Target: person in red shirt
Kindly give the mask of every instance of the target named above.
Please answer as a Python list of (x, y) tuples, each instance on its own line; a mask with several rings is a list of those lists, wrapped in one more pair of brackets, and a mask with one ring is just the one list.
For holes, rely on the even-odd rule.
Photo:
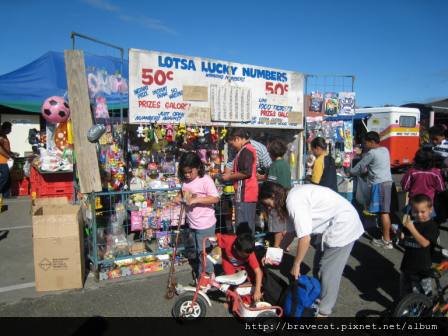
[(238, 152), (233, 162), (233, 171), (222, 174), (222, 181), (233, 181), (235, 190), (235, 228), (237, 232), (240, 224), (247, 223), (253, 234), (255, 233), (256, 213), (256, 207), (258, 200), (258, 190), (257, 171), (256, 167), (257, 157), (256, 151), (250, 142), (250, 137), (247, 131), (240, 128), (236, 128), (231, 131), (227, 138), (228, 143)]
[(227, 275), (236, 273), (237, 271), (244, 270), (248, 273), (248, 279), (253, 284), (255, 280), (255, 288), (253, 294), (254, 301), (259, 301), (262, 295), (261, 290), (263, 274), (261, 268), (254, 252), (255, 244), (255, 238), (249, 233), (242, 233), (238, 235), (232, 235), (220, 234), (216, 234), (218, 246), (222, 249), (222, 266), (225, 274)]

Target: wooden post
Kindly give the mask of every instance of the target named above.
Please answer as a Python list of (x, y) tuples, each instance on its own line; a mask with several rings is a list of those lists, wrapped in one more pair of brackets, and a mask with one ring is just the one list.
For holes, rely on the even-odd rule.
[(90, 105), (87, 82), (86, 72), (83, 52), (79, 50), (65, 50), (64, 53), (69, 101), (72, 122), (73, 126), (74, 146), (76, 157), (76, 167), (81, 193), (101, 192), (102, 189), (96, 145), (88, 141), (87, 136), (87, 132), (93, 124)]

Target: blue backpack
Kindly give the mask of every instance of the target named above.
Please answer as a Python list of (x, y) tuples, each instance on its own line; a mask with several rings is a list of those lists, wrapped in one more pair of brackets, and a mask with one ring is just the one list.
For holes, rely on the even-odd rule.
[(299, 317), (303, 316), (305, 308), (309, 308), (315, 301), (319, 297), (321, 290), (320, 282), (316, 278), (305, 275), (301, 275), (295, 282), (291, 284), (287, 291), (285, 298), (284, 305), (284, 313), (286, 317)]

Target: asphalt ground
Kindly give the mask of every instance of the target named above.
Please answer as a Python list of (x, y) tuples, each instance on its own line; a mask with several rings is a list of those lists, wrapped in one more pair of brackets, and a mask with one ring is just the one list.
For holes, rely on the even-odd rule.
[[(92, 274), (88, 274), (84, 289), (66, 291), (37, 293), (34, 287), (34, 274), (32, 248), (30, 200), (26, 198), (4, 199), (5, 208), (0, 215), (0, 254), (0, 317), (48, 317), (52, 316), (65, 317), (77, 316), (82, 317), (98, 316), (111, 317), (169, 317), (175, 299), (169, 300), (164, 298), (167, 281), (167, 272), (163, 271), (143, 276), (136, 276), (97, 282)], [(332, 317), (378, 316), (388, 313), (397, 299), (399, 287), (399, 267), (403, 253), (397, 248), (386, 250), (372, 246), (369, 235), (365, 234), (355, 245), (345, 269), (340, 288), (339, 296)], [(214, 295), (213, 304), (207, 310), (207, 317), (222, 317), (230, 315), (222, 297)], [(191, 282), (190, 266), (186, 265), (177, 268), (176, 276), (179, 283), (184, 284)], [(294, 256), (286, 254), (283, 269), (275, 271), (283, 276), (287, 275)], [(303, 271), (311, 273), (310, 269), (314, 252), (312, 247), (306, 257)], [(446, 222), (441, 228), (441, 241), (443, 246), (448, 246), (448, 236)]]

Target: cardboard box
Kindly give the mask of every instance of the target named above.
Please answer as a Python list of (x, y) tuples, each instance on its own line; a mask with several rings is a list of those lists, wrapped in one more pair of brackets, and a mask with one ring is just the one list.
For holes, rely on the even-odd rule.
[(66, 204), (57, 206), (53, 205), (46, 206), (34, 207), (32, 219), (33, 227), (33, 247), (36, 291), (49, 291), (82, 288), (83, 286), (85, 267), (84, 263), (83, 224), (81, 217), (79, 206)]
[(53, 205), (57, 206), (62, 205), (69, 204), (68, 199), (65, 197), (49, 197), (47, 198), (40, 198), (32, 200), (31, 205), (31, 212), (33, 215), (34, 210), (40, 207), (45, 206)]
[(57, 206), (53, 205), (36, 207), (33, 208), (32, 219), (32, 224), (33, 238), (76, 237), (80, 237), (83, 223), (80, 211), (80, 205), (74, 205), (64, 204)]
[(35, 277), (36, 291), (54, 291), (59, 290), (83, 288), (84, 276), (84, 260), (83, 256), (82, 245), (77, 237), (65, 237), (61, 238), (39, 238), (33, 239)]

